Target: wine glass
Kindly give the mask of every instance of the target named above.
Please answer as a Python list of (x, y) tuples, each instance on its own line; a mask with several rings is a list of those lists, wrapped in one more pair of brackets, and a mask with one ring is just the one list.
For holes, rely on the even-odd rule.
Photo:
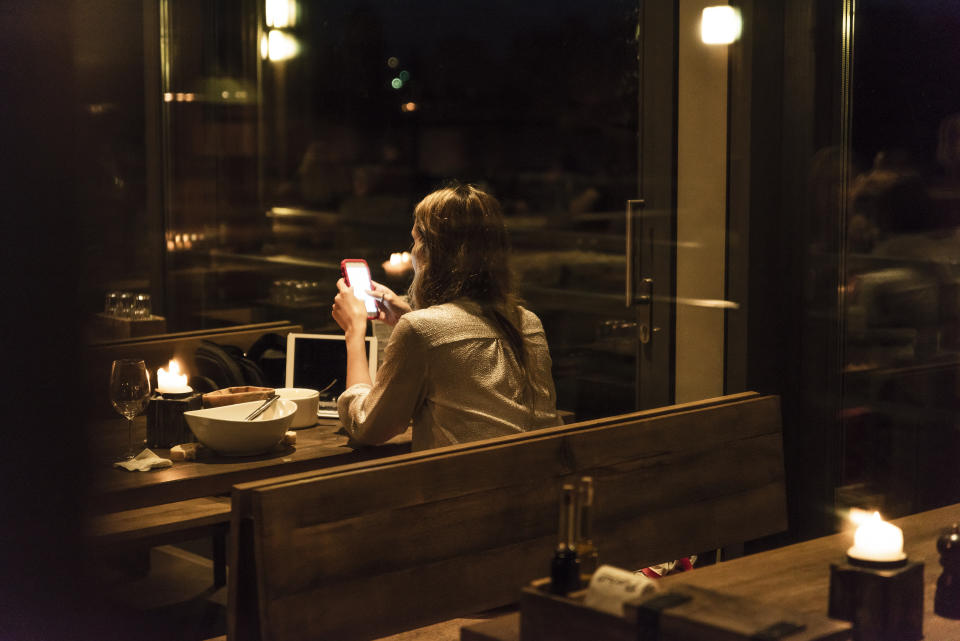
[(132, 434), (133, 420), (145, 407), (151, 393), (150, 379), (144, 361), (133, 359), (119, 359), (113, 361), (110, 378), (110, 398), (114, 408), (128, 420), (128, 441), (127, 450), (120, 460), (129, 460), (137, 454), (133, 446), (133, 439)]

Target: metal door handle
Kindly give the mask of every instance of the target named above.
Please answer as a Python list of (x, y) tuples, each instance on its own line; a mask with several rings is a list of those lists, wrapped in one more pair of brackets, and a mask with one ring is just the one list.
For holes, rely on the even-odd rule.
[(634, 232), (633, 215), (635, 207), (643, 207), (644, 203), (644, 199), (631, 199), (626, 202), (626, 227), (625, 231), (626, 241), (626, 250), (625, 255), (626, 261), (626, 270), (625, 279), (626, 285), (625, 300), (625, 304), (628, 308), (634, 306), (634, 289), (633, 285), (634, 269)]

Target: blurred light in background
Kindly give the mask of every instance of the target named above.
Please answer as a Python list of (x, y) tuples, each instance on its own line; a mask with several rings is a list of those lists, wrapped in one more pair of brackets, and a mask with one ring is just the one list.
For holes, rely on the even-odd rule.
[(408, 102), (401, 105), (401, 110), (404, 112), (411, 112), (416, 111), (418, 105), (414, 102)]
[(399, 90), (403, 85), (403, 81), (398, 77), (396, 77), (391, 80), (391, 88)]
[(708, 7), (703, 9), (701, 23), (701, 38), (704, 44), (730, 44), (739, 39), (742, 32), (742, 18), (739, 9), (725, 5), (720, 6)]
[(297, 21), (297, 4), (295, 0), (265, 0), (265, 18), (267, 27), (282, 28), (293, 27)]
[(396, 68), (399, 64), (399, 62), (398, 58), (391, 56), (393, 57), (388, 58), (387, 63), (388, 67), (392, 69)]
[(299, 44), (295, 37), (277, 29), (273, 29), (261, 39), (261, 57), (275, 62), (289, 59), (297, 55), (299, 51)]
[(402, 82), (406, 83), (408, 81), (410, 77), (410, 73), (406, 70), (402, 70), (398, 75), (398, 76)]

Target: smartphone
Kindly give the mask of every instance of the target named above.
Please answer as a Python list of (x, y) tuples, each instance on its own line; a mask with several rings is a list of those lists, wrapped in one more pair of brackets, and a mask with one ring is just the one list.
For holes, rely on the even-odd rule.
[(341, 271), (347, 285), (353, 288), (355, 295), (363, 301), (366, 309), (368, 318), (377, 318), (379, 315), (379, 309), (375, 298), (365, 292), (372, 289), (372, 285), (369, 267), (364, 259), (345, 259), (341, 261)]

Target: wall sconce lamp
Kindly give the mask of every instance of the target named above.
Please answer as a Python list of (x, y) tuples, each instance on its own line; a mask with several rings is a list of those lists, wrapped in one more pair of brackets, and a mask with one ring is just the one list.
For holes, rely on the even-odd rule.
[(718, 6), (707, 7), (702, 10), (701, 27), (701, 38), (703, 43), (709, 44), (728, 45), (738, 40), (742, 32), (742, 18), (740, 10), (727, 4)]

